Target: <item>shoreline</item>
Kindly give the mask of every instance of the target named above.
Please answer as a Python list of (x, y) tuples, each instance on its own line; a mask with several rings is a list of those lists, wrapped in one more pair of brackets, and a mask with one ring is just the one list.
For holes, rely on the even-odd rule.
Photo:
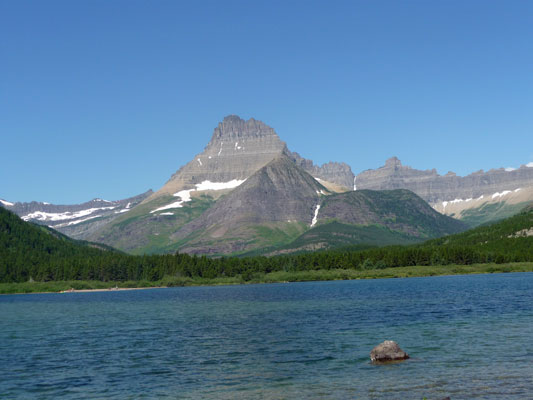
[[(78, 293), (101, 292), (108, 292), (125, 291), (138, 290), (153, 289), (168, 288), (168, 286), (155, 286), (151, 287), (130, 287), (126, 288), (118, 287), (105, 288), (87, 289), (75, 289), (73, 288), (56, 292), (40, 292), (43, 293), (59, 293), (63, 294), (70, 293)], [(26, 293), (20, 293), (23, 294), (28, 294)]]
[(449, 276), (479, 274), (533, 272), (533, 262), (528, 263), (496, 264), (453, 265), (441, 266), (418, 266), (365, 270), (342, 269), (324, 270), (290, 271), (279, 271), (267, 273), (256, 273), (246, 280), (240, 275), (232, 277), (220, 277), (211, 279), (198, 277), (172, 277), (168, 276), (160, 280), (151, 282), (146, 280), (117, 282), (87, 281), (58, 281), (42, 282), (0, 283), (0, 294), (8, 295), (13, 294), (76, 293), (107, 292), (138, 290), (177, 287), (238, 285), (243, 284), (289, 283), (298, 282), (348, 280), (377, 279), (406, 278), (415, 278), (437, 276)]

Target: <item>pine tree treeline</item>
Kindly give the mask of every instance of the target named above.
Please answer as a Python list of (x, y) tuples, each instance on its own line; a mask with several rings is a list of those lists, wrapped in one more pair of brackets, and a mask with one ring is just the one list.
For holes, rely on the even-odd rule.
[(167, 276), (198, 277), (208, 278), (241, 276), (246, 280), (251, 278), (253, 274), (280, 271), (301, 271), (325, 269), (369, 269), (408, 266), (446, 265), (451, 264), (468, 265), (478, 263), (501, 263), (533, 261), (533, 237), (514, 237), (513, 233), (533, 227), (533, 212), (525, 212), (495, 225), (479, 228), (459, 234), (429, 241), (420, 245), (375, 248), (359, 251), (335, 250), (293, 255), (270, 257), (261, 256), (240, 258), (236, 257), (209, 258), (204, 256), (191, 256), (186, 254), (133, 256), (114, 251), (105, 251), (73, 241), (60, 234), (52, 234), (48, 229), (24, 222), (14, 214), (0, 208), (0, 282), (24, 282), (31, 279), (39, 281), (88, 280), (110, 281), (141, 280), (155, 281)]

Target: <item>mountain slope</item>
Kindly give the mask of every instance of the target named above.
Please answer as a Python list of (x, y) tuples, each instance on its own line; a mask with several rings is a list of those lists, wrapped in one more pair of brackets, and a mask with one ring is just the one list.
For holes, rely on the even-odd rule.
[(104, 253), (102, 250), (113, 250), (101, 245), (73, 240), (64, 235), (44, 226), (35, 225), (24, 221), (15, 214), (0, 207), (0, 282), (25, 281), (31, 277), (37, 280), (46, 280), (46, 272), (55, 266), (63, 268), (70, 268), (73, 259), (88, 259), (99, 256)]
[(18, 203), (12, 203), (0, 200), (0, 205), (20, 216), (23, 220), (39, 224), (48, 226), (74, 239), (86, 239), (94, 232), (101, 227), (109, 223), (122, 214), (127, 213), (138, 204), (152, 194), (151, 190), (142, 194), (126, 199), (114, 201), (110, 201), (97, 198), (85, 203), (73, 205), (58, 205), (41, 202)]
[(258, 170), (276, 158), (283, 154), (312, 175), (350, 190), (353, 185), (353, 174), (349, 166), (343, 163), (329, 163), (321, 166), (314, 165), (312, 161), (304, 159), (297, 154), (289, 151), (285, 143), (279, 137), (274, 129), (262, 122), (252, 118), (246, 121), (235, 115), (229, 115), (224, 118), (214, 130), (211, 139), (202, 153), (198, 154), (188, 163), (177, 171), (162, 188), (151, 196), (148, 201), (163, 195), (173, 195), (179, 191), (192, 189), (203, 182), (212, 182), (223, 183), (233, 181), (242, 182)]
[[(189, 227), (180, 230), (186, 224), (190, 223), (220, 199), (251, 179), (253, 175), (274, 160), (283, 159), (287, 169), (310, 170), (320, 183), (307, 174), (304, 179), (310, 182), (314, 190), (329, 192), (325, 187), (333, 191), (342, 191), (351, 190), (341, 185), (347, 182), (351, 185), (353, 174), (347, 164), (337, 163), (328, 163), (321, 167), (314, 165), (312, 161), (303, 159), (296, 153), (291, 153), (272, 128), (260, 121), (253, 119), (245, 121), (236, 116), (232, 115), (226, 117), (215, 129), (211, 139), (204, 151), (196, 156), (187, 164), (178, 170), (163, 187), (126, 215), (120, 216), (110, 223), (102, 227), (88, 236), (91, 240), (105, 243), (122, 250), (138, 254), (146, 252), (151, 253), (159, 253), (175, 251), (184, 239), (183, 232), (190, 234)], [(307, 221), (301, 226), (295, 223), (296, 219), (284, 216), (284, 204), (278, 202), (268, 215), (268, 221), (251, 222), (260, 232), (249, 236), (257, 240), (271, 236), (267, 242), (286, 242), (301, 233), (305, 228)], [(301, 190), (287, 186), (281, 191), (288, 192)], [(222, 229), (213, 236), (222, 240)], [(286, 196), (277, 190), (279, 199)], [(253, 204), (260, 204), (255, 199)]]
[(177, 171), (162, 188), (153, 195), (150, 199), (163, 195), (171, 195), (185, 189), (192, 189), (195, 185), (205, 181), (216, 182), (228, 182), (234, 180), (242, 181), (283, 152), (286, 146), (281, 140), (273, 129), (262, 122), (252, 118), (246, 122), (234, 114), (224, 118), (215, 129), (211, 139), (202, 153), (198, 154), (188, 163)]
[(507, 218), (518, 213), (527, 205), (533, 202), (533, 187), (526, 187), (513, 190), (508, 190), (496, 193), (486, 196), (483, 195), (478, 198), (458, 199), (437, 203), (432, 205), (436, 210), (444, 214), (459, 219), (464, 222), (473, 227), (484, 224), (490, 223)]
[(208, 254), (226, 254), (244, 251), (252, 248), (271, 245), (279, 241), (286, 242), (300, 234), (312, 224), (314, 212), (322, 196), (330, 192), (306, 172), (297, 166), (285, 155), (281, 155), (248, 178), (244, 183), (219, 200), (199, 218), (184, 226), (171, 237), (177, 241), (176, 249), (186, 252)]
[(466, 230), (466, 224), (449, 217), (442, 215), (431, 208), (428, 204), (415, 194), (407, 190), (400, 189), (388, 191), (376, 191), (364, 190), (339, 194), (322, 197), (320, 209), (316, 216), (316, 226), (304, 233), (292, 242), (285, 245), (266, 249), (259, 253), (273, 255), (357, 245), (372, 246), (382, 246), (396, 244), (409, 244)]
[(514, 239), (524, 240), (528, 240), (530, 244), (529, 251), (533, 251), (533, 212), (533, 205), (529, 205), (524, 208), (517, 214), (501, 221), (487, 226), (482, 226), (454, 235), (433, 240), (426, 243), (428, 245), (478, 245), (484, 247), (494, 247), (503, 248), (517, 241)]
[(401, 188), (413, 191), (433, 206), (437, 211), (461, 220), (471, 226), (475, 226), (496, 221), (515, 214), (527, 204), (533, 201), (533, 163), (522, 165), (519, 169), (508, 168), (492, 169), (486, 172), (481, 170), (464, 177), (458, 176), (454, 172), (449, 172), (445, 175), (439, 175), (435, 169), (423, 171), (404, 166), (398, 158), (394, 157), (386, 161), (385, 165), (377, 169), (364, 171), (357, 175), (356, 180), (357, 189), (387, 190)]
[(437, 212), (413, 192), (403, 189), (382, 191), (360, 190), (352, 192), (337, 194), (324, 198), (318, 217), (318, 221), (335, 219), (347, 224), (360, 225), (366, 225), (377, 224), (385, 226), (393, 230), (403, 232), (408, 235), (422, 239), (437, 237), (466, 230), (467, 226), (461, 222), (445, 216)]
[[(91, 241), (104, 243), (132, 254), (163, 253), (175, 242), (170, 236), (182, 226), (198, 217), (214, 203), (213, 197), (205, 192), (200, 192), (186, 201), (176, 201), (177, 197), (163, 195), (139, 205), (130, 212), (120, 216), (111, 223), (94, 232), (90, 237)], [(174, 206), (167, 208), (169, 204)]]
[(357, 189), (388, 190), (401, 188), (410, 190), (417, 194), (429, 203), (436, 203), (458, 199), (473, 199), (494, 194), (533, 186), (533, 164), (522, 165), (519, 169), (495, 169), (485, 172), (481, 170), (464, 177), (457, 176), (454, 172), (449, 172), (445, 175), (439, 175), (435, 169), (423, 171), (414, 169), (408, 166), (404, 166), (397, 158), (393, 157), (387, 160), (384, 166), (374, 170), (366, 170), (357, 175), (356, 182)]
[(326, 187), (335, 189), (336, 192), (341, 192), (353, 190), (355, 178), (350, 166), (345, 163), (331, 162), (321, 165), (323, 166), (314, 165), (313, 161), (301, 157), (298, 153), (289, 151), (287, 148), (285, 153), (295, 164), (303, 169), (317, 179), (323, 182)]

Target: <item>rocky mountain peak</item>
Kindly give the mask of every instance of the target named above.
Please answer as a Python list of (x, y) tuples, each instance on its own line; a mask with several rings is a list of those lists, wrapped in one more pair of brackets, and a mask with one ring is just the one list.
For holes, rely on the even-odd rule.
[(339, 185), (347, 190), (352, 190), (354, 183), (354, 178), (355, 176), (352, 171), (350, 166), (345, 163), (329, 162), (320, 166), (313, 163), (313, 161), (303, 158), (296, 152), (292, 152), (286, 149), (285, 154), (297, 165), (316, 178)]
[(215, 129), (212, 137), (211, 142), (220, 142), (224, 140), (230, 141), (235, 140), (240, 140), (250, 138), (257, 138), (269, 136), (276, 137), (279, 141), (279, 138), (273, 128), (270, 127), (261, 121), (255, 120), (253, 117), (246, 121), (235, 115), (229, 115), (224, 118)]
[[(254, 173), (243, 183), (218, 201), (198, 218), (183, 227), (173, 235), (173, 240), (185, 240), (189, 243), (181, 251), (192, 253), (230, 253), (244, 250), (255, 244), (249, 239), (256, 235), (254, 227), (263, 226), (294, 224), (293, 229), (298, 229), (300, 223), (308, 225), (312, 223), (314, 213), (321, 201), (322, 197), (328, 193), (326, 188), (284, 154), (280, 154)], [(205, 233), (197, 238), (189, 236), (200, 230)], [(232, 237), (232, 241), (215, 240), (222, 236)]]
[(385, 167), (390, 167), (388, 168), (394, 167), (398, 167), (402, 166), (402, 164), (400, 160), (396, 157), (395, 156), (386, 160), (385, 165)]
[(205, 181), (221, 183), (246, 179), (256, 171), (281, 154), (286, 148), (285, 144), (271, 127), (260, 121), (251, 118), (246, 121), (235, 115), (229, 115), (224, 118), (214, 130), (211, 140), (202, 153), (198, 154), (187, 164), (179, 169), (164, 186), (153, 197), (159, 196), (163, 194), (174, 194), (181, 190), (194, 188), (194, 186)]

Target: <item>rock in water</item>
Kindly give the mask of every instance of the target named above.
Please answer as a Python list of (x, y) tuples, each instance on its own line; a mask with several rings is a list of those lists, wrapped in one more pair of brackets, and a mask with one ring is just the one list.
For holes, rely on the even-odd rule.
[(409, 355), (401, 349), (397, 343), (393, 341), (387, 340), (373, 348), (370, 354), (371, 361), (374, 363), (379, 363), (393, 361), (399, 361), (408, 359)]

